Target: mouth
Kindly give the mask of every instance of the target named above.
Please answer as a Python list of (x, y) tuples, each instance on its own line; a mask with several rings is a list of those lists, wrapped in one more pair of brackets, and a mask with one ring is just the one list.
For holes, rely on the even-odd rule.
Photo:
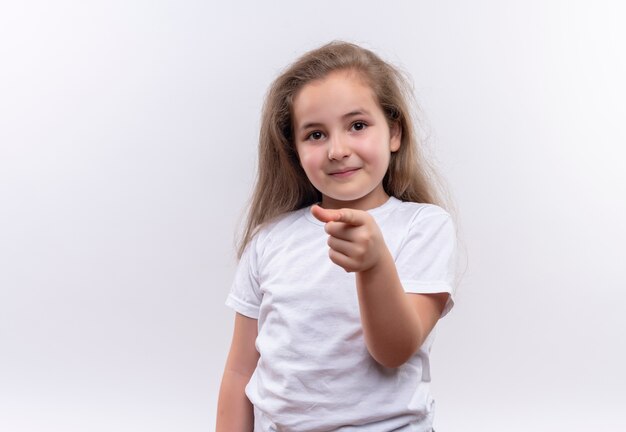
[(343, 168), (329, 173), (330, 176), (340, 178), (348, 177), (356, 172), (361, 168)]

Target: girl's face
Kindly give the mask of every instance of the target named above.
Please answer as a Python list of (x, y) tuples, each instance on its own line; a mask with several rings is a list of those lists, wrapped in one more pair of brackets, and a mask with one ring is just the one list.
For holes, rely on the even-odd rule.
[(323, 79), (310, 82), (297, 93), (293, 105), (295, 143), (300, 162), (309, 180), (322, 195), (322, 206), (326, 208), (351, 208), (366, 210), (377, 207), (385, 203), (388, 197), (383, 188), (382, 181), (388, 167), (391, 153), (400, 148), (401, 132), (399, 126), (390, 128), (382, 110), (379, 106), (371, 89), (358, 74), (352, 71), (335, 71)]

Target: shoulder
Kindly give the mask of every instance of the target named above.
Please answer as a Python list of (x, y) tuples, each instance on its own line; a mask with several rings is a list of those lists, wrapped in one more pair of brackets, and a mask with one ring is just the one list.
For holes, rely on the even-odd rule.
[(260, 226), (252, 238), (248, 247), (252, 247), (258, 251), (264, 249), (270, 243), (280, 240), (294, 231), (298, 231), (303, 223), (307, 223), (305, 215), (309, 208), (303, 208), (297, 210), (291, 211), (283, 214), (267, 222)]
[(451, 292), (454, 286), (458, 255), (458, 243), (456, 226), (450, 213), (438, 205), (407, 202), (402, 202), (396, 211), (398, 219), (390, 221), (389, 238), (397, 240), (394, 256), (396, 260), (396, 266), (406, 291), (418, 293)]
[(437, 225), (444, 224), (453, 224), (452, 218), (449, 212), (441, 207), (434, 204), (410, 202), (406, 201), (401, 201), (395, 198), (389, 214), (389, 222), (397, 226), (399, 224), (406, 227), (414, 226), (418, 225), (423, 227), (433, 224)]
[(440, 206), (434, 204), (424, 203), (420, 203), (403, 201), (399, 201), (399, 207), (403, 210), (415, 214), (419, 214), (420, 217), (441, 216), (450, 216), (448, 212)]
[(285, 213), (264, 224), (258, 231), (259, 238), (266, 238), (286, 232), (305, 221), (305, 215), (309, 208), (300, 209)]

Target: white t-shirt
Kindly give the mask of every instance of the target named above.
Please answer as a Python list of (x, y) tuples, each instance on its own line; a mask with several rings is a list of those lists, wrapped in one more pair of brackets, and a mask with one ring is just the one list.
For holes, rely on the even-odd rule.
[[(312, 216), (309, 207), (286, 214), (260, 230), (247, 247), (240, 261), (226, 304), (241, 314), (258, 320), (258, 336), (255, 345), (261, 356), (245, 393), (254, 406), (255, 432), (390, 431), (431, 431), (435, 403), (429, 392), (430, 380), (429, 352), (434, 338), (434, 330), (420, 348), (406, 363), (397, 368), (386, 368), (375, 361), (368, 352), (363, 338), (354, 273), (348, 273), (329, 259), (326, 233), (323, 224)], [(409, 293), (435, 293), (446, 292), (451, 294), (442, 316), (451, 309), (456, 262), (456, 231), (449, 214), (435, 205), (404, 202), (392, 197), (385, 204), (369, 211), (379, 226), (387, 246), (393, 256), (404, 290)]]

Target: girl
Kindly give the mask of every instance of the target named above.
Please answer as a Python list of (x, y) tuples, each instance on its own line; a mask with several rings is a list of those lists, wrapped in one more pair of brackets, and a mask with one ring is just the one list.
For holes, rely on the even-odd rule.
[(222, 380), (218, 404), (217, 427), (218, 432), (249, 431), (431, 431), (434, 405), (429, 391), (430, 375), (429, 355), (435, 323), (451, 309), (455, 263), (456, 230), (448, 213), (439, 206), (429, 167), (418, 154), (404, 83), (399, 72), (370, 51), (349, 43), (334, 42), (305, 54), (276, 79), (266, 97), (260, 135), (258, 177), (240, 250), (238, 270), (226, 303), (236, 311), (233, 339)]

